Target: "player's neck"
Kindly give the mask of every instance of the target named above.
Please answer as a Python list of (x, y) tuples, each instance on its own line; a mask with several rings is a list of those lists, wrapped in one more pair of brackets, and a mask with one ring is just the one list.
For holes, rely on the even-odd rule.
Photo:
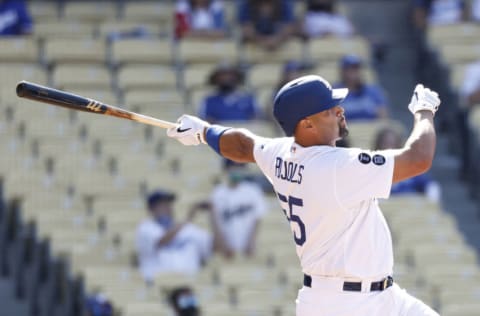
[(335, 147), (336, 145), (336, 141), (334, 140), (332, 141), (326, 140), (319, 138), (301, 137), (295, 136), (295, 142), (301, 146), (303, 147), (320, 146), (330, 146)]

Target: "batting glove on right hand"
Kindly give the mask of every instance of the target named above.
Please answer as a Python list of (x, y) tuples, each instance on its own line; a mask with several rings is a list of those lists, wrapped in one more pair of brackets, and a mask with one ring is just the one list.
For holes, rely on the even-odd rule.
[(408, 108), (412, 114), (422, 110), (426, 110), (431, 111), (434, 115), (438, 109), (441, 102), (438, 95), (436, 92), (424, 87), (421, 83), (416, 85), (410, 104), (409, 103)]
[(198, 118), (194, 116), (188, 115), (182, 115), (177, 121), (178, 124), (177, 127), (169, 128), (167, 131), (167, 136), (175, 139), (184, 145), (189, 146), (195, 146), (206, 142), (204, 138), (204, 130), (210, 126), (209, 123)]

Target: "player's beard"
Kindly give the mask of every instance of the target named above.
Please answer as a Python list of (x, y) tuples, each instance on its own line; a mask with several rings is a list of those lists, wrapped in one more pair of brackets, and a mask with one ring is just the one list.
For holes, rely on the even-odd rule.
[(339, 136), (342, 140), (343, 139), (349, 135), (349, 131), (347, 126), (346, 123), (343, 126), (342, 122), (343, 124), (345, 121), (346, 120), (342, 120), (341, 122), (340, 120), (338, 127), (339, 125)]

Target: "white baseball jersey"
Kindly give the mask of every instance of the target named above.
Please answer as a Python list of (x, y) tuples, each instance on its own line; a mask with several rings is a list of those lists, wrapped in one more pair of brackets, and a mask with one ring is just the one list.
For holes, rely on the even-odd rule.
[(145, 279), (153, 279), (158, 273), (175, 272), (187, 274), (194, 274), (200, 270), (203, 261), (209, 257), (212, 251), (213, 243), (212, 235), (192, 224), (187, 224), (179, 231), (171, 242), (167, 245), (159, 248), (157, 245), (158, 242), (167, 231), (152, 219), (148, 219), (141, 223), (137, 229), (136, 240), (136, 245), (140, 270)]
[(254, 155), (257, 164), (272, 184), (291, 227), (296, 245), (296, 250), (304, 273), (314, 276), (336, 277), (358, 279), (380, 279), (392, 274), (393, 264), (393, 257), (391, 235), (383, 215), (378, 207), (377, 198), (389, 198), (392, 181), (394, 161), (393, 155), (388, 152), (377, 153), (350, 148), (339, 148), (328, 146), (303, 147), (295, 143), (293, 138), (264, 139), (259, 137), (255, 142)]
[(265, 214), (266, 208), (266, 204), (261, 189), (254, 183), (244, 181), (233, 187), (223, 184), (218, 185), (213, 192), (211, 198), (216, 221), (227, 244), (231, 249), (237, 252), (244, 252), (248, 245), (253, 230), (257, 221)]

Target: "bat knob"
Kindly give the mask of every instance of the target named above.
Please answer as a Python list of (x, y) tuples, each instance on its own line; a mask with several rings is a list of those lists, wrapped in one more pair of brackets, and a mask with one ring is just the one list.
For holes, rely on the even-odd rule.
[(17, 84), (16, 89), (16, 93), (18, 97), (23, 97), (25, 96), (26, 88), (26, 81), (21, 81)]

